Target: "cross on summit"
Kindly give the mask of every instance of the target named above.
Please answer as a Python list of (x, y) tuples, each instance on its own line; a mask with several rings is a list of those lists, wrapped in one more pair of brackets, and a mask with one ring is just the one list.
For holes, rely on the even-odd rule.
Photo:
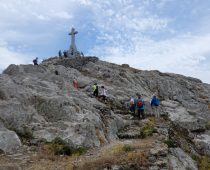
[(75, 56), (80, 54), (77, 50), (75, 42), (75, 35), (79, 33), (78, 32), (77, 30), (76, 32), (74, 28), (72, 28), (70, 33), (69, 34), (71, 37), (71, 43), (70, 47), (68, 51), (68, 56), (75, 57), (77, 57)]

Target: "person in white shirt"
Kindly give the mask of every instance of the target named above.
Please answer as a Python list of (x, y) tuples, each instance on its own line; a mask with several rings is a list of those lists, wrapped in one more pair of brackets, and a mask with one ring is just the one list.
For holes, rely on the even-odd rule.
[(129, 102), (130, 108), (131, 113), (134, 115), (135, 115), (136, 106), (135, 102), (135, 98), (133, 97), (131, 97)]
[(101, 86), (102, 92), (101, 91), (101, 96), (104, 102), (105, 100), (106, 102), (107, 91), (104, 86)]

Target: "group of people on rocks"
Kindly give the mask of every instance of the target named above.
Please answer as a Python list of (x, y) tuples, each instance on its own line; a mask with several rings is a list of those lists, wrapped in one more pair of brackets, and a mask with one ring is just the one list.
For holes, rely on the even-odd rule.
[(107, 91), (105, 87), (103, 86), (101, 86), (101, 92), (99, 96), (99, 88), (97, 84), (98, 83), (94, 83), (94, 85), (92, 87), (93, 92), (93, 96), (95, 96), (95, 97), (100, 99), (101, 97), (104, 102), (106, 101)]
[[(59, 50), (58, 54), (59, 58), (64, 58), (62, 57), (67, 58), (68, 56), (68, 52), (67, 51), (63, 51), (63, 56), (61, 50)], [(34, 65), (38, 65), (38, 58), (37, 56), (34, 60), (33, 58), (33, 63)], [(84, 53), (82, 52), (79, 54), (83, 57), (84, 57)]]
[[(133, 115), (136, 115), (136, 111), (139, 119), (144, 119), (145, 117), (145, 112), (144, 114), (145, 107), (145, 103), (141, 95), (138, 95), (138, 98), (136, 99), (133, 97), (131, 97), (129, 102), (130, 106), (130, 110)], [(152, 115), (153, 115), (157, 118), (161, 117), (160, 116), (160, 114), (158, 110), (158, 107), (160, 103), (159, 99), (155, 96), (157, 95), (153, 95), (153, 96), (150, 103), (152, 110)]]
[[(58, 54), (59, 58), (64, 58), (62, 57), (67, 58), (68, 56), (68, 51), (67, 50), (63, 51), (63, 56), (61, 50), (59, 50)], [(82, 52), (80, 52), (80, 56), (84, 57), (84, 53)], [(73, 55), (73, 51), (69, 54)]]
[[(131, 97), (129, 102), (130, 106), (130, 110), (133, 115), (136, 115), (136, 112), (139, 119), (144, 119), (145, 117), (145, 112), (144, 114), (145, 107), (145, 103), (141, 95), (137, 95), (139, 96), (137, 98)], [(92, 85), (93, 94), (96, 98), (101, 99), (105, 102), (107, 99), (107, 89), (103, 86), (101, 86), (100, 92), (100, 96), (99, 93), (99, 88), (97, 84), (98, 83), (94, 83), (93, 87)], [(160, 114), (158, 110), (158, 107), (160, 103), (159, 99), (155, 96), (157, 95), (153, 95), (153, 96), (150, 103), (152, 110), (152, 115), (153, 115), (157, 118), (161, 117), (160, 116)], [(73, 80), (73, 86), (77, 91), (78, 89), (78, 82), (75, 77)], [(38, 58), (37, 58), (33, 60), (34, 65), (38, 65)], [(59, 75), (58, 71), (55, 71), (55, 74), (58, 75)]]

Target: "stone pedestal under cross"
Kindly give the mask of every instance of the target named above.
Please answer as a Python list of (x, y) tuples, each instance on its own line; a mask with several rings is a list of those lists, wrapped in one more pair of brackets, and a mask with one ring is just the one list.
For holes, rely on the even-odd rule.
[(69, 49), (68, 52), (67, 51), (69, 57), (76, 57), (77, 55), (81, 55), (80, 54), (77, 50), (75, 42), (75, 36), (78, 32), (74, 30), (76, 29), (72, 28), (71, 32), (69, 34), (71, 37), (71, 44)]

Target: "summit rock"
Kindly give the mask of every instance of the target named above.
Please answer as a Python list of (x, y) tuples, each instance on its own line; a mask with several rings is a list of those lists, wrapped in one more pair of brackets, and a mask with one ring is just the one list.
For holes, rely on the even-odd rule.
[[(80, 145), (87, 147), (99, 147), (119, 138), (118, 134), (120, 130), (130, 125), (130, 120), (127, 115), (128, 111), (127, 103), (130, 97), (140, 93), (143, 97), (146, 105), (145, 115), (150, 115), (151, 111), (150, 105), (150, 101), (153, 94), (157, 94), (161, 101), (161, 116), (167, 117), (171, 124), (174, 140), (176, 140), (180, 147), (184, 147), (185, 143), (189, 139), (192, 143), (192, 152), (210, 154), (210, 134), (209, 128), (210, 116), (210, 85), (203, 83), (198, 79), (170, 73), (162, 73), (158, 71), (144, 71), (133, 68), (128, 65), (119, 65), (99, 60), (97, 57), (89, 57), (67, 58), (60, 59), (55, 57), (45, 60), (39, 66), (27, 65), (10, 65), (0, 76), (0, 149), (6, 153), (16, 152), (17, 147), (21, 148), (22, 142), (22, 138), (27, 135), (31, 136), (28, 144), (36, 144), (40, 141), (51, 141), (58, 137), (65, 141), (71, 146)], [(106, 87), (108, 95), (108, 99), (105, 103), (93, 97), (91, 88), (94, 83)], [(185, 142), (182, 142), (175, 132), (182, 131), (185, 135)], [(74, 88), (72, 83), (75, 77), (78, 82), (78, 90)], [(180, 151), (173, 155), (176, 155), (180, 153), (185, 154)]]

